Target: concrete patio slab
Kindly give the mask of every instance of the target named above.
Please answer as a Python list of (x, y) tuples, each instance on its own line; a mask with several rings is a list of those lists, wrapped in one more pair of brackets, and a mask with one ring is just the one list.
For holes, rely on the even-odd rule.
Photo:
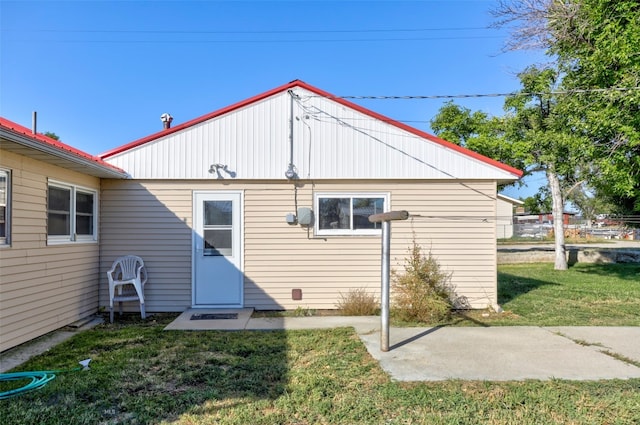
[[(166, 330), (244, 330), (253, 312), (253, 308), (233, 309), (217, 309), (193, 308), (185, 311), (172, 322), (163, 329)], [(216, 314), (220, 314), (224, 315), (237, 313), (237, 319), (231, 319), (227, 318), (223, 319), (192, 320), (193, 315)]]
[[(393, 379), (401, 381), (436, 381), (453, 379), (502, 381), (513, 380), (545, 380), (552, 379), (585, 380), (640, 378), (640, 367), (602, 352), (602, 347), (581, 344), (563, 335), (573, 335), (587, 341), (603, 340), (605, 335), (614, 333), (611, 328), (595, 327), (574, 332), (572, 328), (511, 327), (437, 328), (391, 328), (390, 333), (390, 352), (380, 352), (379, 331), (360, 335), (370, 354), (379, 361), (381, 366)], [(637, 342), (625, 343), (624, 338), (634, 338), (637, 328), (627, 328), (611, 339), (618, 341), (612, 353), (626, 352), (629, 358), (636, 358), (640, 353), (636, 351)]]

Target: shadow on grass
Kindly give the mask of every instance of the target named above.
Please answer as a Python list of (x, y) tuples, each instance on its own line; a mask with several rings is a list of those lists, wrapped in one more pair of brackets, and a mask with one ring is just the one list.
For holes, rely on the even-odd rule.
[(206, 412), (210, 414), (232, 405), (275, 400), (284, 393), (289, 377), (287, 333), (282, 331), (259, 332), (197, 331), (162, 331), (174, 317), (153, 317), (145, 323), (125, 315), (118, 323), (102, 325), (81, 333), (21, 366), (20, 370), (49, 370), (76, 366), (77, 361), (88, 357), (92, 358), (90, 371), (60, 374), (56, 379), (40, 389), (3, 402), (3, 416), (11, 423), (158, 423), (164, 420), (170, 421), (182, 416)]
[(498, 272), (498, 304), (502, 305), (508, 303), (516, 298), (540, 287), (549, 285), (560, 286), (559, 284), (532, 278), (524, 277), (502, 272)]
[(635, 263), (594, 264), (580, 264), (580, 267), (575, 267), (574, 270), (580, 273), (603, 276), (604, 277), (615, 277), (619, 279), (640, 283), (640, 263)]

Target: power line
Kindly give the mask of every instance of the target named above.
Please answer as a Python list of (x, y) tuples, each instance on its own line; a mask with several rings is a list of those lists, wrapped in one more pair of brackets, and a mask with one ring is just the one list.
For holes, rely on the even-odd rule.
[[(389, 96), (358, 96), (354, 95), (340, 96), (329, 96), (328, 99), (343, 99), (366, 100), (414, 100), (437, 99), (475, 98), (499, 97), (514, 96), (534, 96), (567, 95), (574, 94), (597, 93), (618, 92), (635, 91), (640, 90), (640, 86), (636, 87), (616, 87), (604, 88), (582, 89), (573, 89), (543, 92), (516, 92), (500, 93), (478, 94), (437, 95), (425, 95)], [(311, 95), (307, 97), (322, 97), (327, 98), (326, 96), (316, 95)]]
[(446, 27), (442, 28), (421, 28), (399, 29), (368, 29), (358, 30), (354, 29), (336, 30), (237, 30), (231, 31), (209, 30), (128, 30), (107, 29), (103, 30), (91, 29), (27, 29), (23, 28), (9, 29), (0, 29), (0, 32), (28, 33), (31, 32), (62, 33), (88, 33), (119, 34), (224, 34), (334, 34), (357, 33), (381, 33), (404, 32), (428, 32), (451, 31), (490, 30), (494, 29), (487, 27)]
[(7, 42), (24, 43), (101, 43), (105, 44), (109, 43), (116, 44), (158, 44), (162, 43), (183, 44), (234, 44), (253, 43), (258, 44), (281, 43), (338, 43), (361, 42), (385, 42), (408, 41), (430, 41), (453, 40), (462, 40), (495, 39), (504, 38), (501, 36), (449, 36), (447, 37), (420, 37), (398, 38), (371, 38), (333, 39), (329, 38), (321, 39), (279, 39), (269, 40), (259, 39), (237, 40), (136, 40), (68, 40), (42, 39), (38, 40), (34, 39), (24, 39), (6, 40)]

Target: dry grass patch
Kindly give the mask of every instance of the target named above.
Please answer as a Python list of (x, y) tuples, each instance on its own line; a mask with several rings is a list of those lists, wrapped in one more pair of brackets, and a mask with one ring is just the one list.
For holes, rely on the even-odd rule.
[(346, 316), (368, 316), (377, 315), (380, 310), (380, 303), (376, 296), (364, 288), (357, 288), (353, 289), (350, 289), (346, 294), (340, 293), (340, 299), (336, 306), (340, 314)]

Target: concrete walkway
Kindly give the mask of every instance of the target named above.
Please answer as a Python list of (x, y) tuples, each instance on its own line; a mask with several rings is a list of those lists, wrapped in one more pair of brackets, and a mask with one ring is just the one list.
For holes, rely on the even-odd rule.
[(394, 379), (402, 381), (437, 381), (450, 379), (503, 381), (532, 379), (541, 380), (555, 379), (590, 380), (640, 378), (640, 328), (570, 327), (488, 327), (460, 328), (444, 327), (440, 328), (391, 328), (390, 333), (391, 350), (385, 354), (379, 350), (379, 332), (359, 333), (370, 354), (379, 361), (382, 368)]
[[(191, 329), (195, 326), (199, 329), (276, 330), (322, 329), (340, 327), (353, 327), (371, 355), (392, 378), (401, 381), (438, 381), (451, 379), (500, 381), (533, 379), (540, 380), (558, 379), (579, 380), (623, 379), (640, 378), (640, 327), (450, 327), (390, 328), (390, 352), (380, 352), (380, 317), (351, 317), (335, 316), (252, 318), (250, 314), (240, 314), (238, 320), (188, 320), (194, 311), (188, 310), (165, 329)], [(186, 322), (200, 322), (197, 326)]]

